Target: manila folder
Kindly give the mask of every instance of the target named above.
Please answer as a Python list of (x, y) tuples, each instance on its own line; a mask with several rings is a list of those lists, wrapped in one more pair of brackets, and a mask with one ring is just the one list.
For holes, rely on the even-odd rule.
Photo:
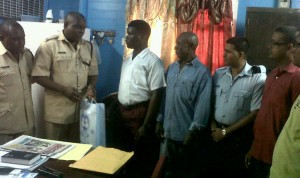
[(113, 174), (122, 166), (133, 156), (133, 152), (125, 152), (117, 149), (111, 148), (107, 148), (100, 146), (89, 153), (88, 153), (88, 154), (78, 161), (70, 165), (69, 167), (74, 168), (80, 169), (97, 172), (109, 174)]

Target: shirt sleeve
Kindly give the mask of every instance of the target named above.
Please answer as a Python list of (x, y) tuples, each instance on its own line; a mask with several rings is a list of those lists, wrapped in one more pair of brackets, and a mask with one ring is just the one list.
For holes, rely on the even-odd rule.
[(254, 87), (252, 98), (251, 102), (250, 111), (253, 111), (259, 109), (261, 105), (261, 103), (264, 87), (265, 82), (266, 78), (266, 74), (264, 73), (259, 73), (261, 74), (256, 74), (254, 75), (258, 75), (258, 79), (256, 85)]
[(196, 101), (194, 112), (195, 112), (193, 121), (190, 126), (189, 130), (201, 130), (205, 128), (208, 122), (210, 113), (211, 101), (212, 81), (211, 75), (210, 74), (208, 70), (205, 70), (205, 72), (203, 72), (202, 76), (199, 76), (199, 78), (197, 94), (196, 96), (198, 97)]
[(295, 74), (292, 80), (292, 93), (291, 91), (292, 97), (292, 102), (294, 102), (300, 94), (300, 70), (297, 70), (295, 73)]
[(43, 76), (50, 77), (50, 72), (52, 57), (51, 53), (45, 42), (43, 42), (39, 47), (36, 52), (35, 57), (35, 63), (32, 72), (32, 76)]
[(96, 50), (98, 49), (93, 49), (94, 47), (98, 47), (96, 46), (92, 46), (91, 42), (90, 45), (91, 43), (91, 49), (89, 50), (92, 50), (92, 54), (91, 61), (89, 69), (89, 73), (88, 74), (89, 76), (93, 76), (98, 75), (98, 69), (97, 56), (97, 52)]
[[(159, 113), (157, 117), (156, 121), (159, 122), (163, 123), (164, 121), (165, 110), (166, 98), (166, 88), (164, 88), (163, 91), (163, 95), (160, 108)], [(165, 74), (165, 79), (167, 79), (168, 69), (167, 70)]]
[(162, 62), (159, 58), (157, 61), (156, 59), (150, 67), (148, 79), (149, 86), (151, 90), (152, 91), (156, 89), (161, 88), (166, 86), (166, 83), (164, 75), (164, 70)]

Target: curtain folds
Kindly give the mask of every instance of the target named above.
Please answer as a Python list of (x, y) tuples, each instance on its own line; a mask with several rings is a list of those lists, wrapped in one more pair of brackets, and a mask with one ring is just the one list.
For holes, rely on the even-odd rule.
[[(218, 68), (224, 66), (224, 62), (223, 57), (226, 40), (232, 36), (232, 4), (231, 0), (197, 0), (199, 9), (198, 9), (196, 14), (194, 14), (194, 10), (190, 8), (191, 12), (184, 12), (189, 8), (185, 8), (195, 3), (194, 0), (179, 0), (177, 6), (176, 10), (177, 24), (177, 34), (187, 31), (191, 31), (197, 34), (199, 41), (199, 45), (196, 50), (196, 53), (200, 61), (209, 68), (212, 73)], [(190, 16), (185, 15), (190, 13)]]
[[(233, 16), (232, 11), (232, 0), (127, 0), (126, 15), (127, 25), (131, 20), (142, 19), (146, 21), (150, 24), (152, 31), (149, 41), (149, 46), (152, 51), (162, 58), (165, 66), (166, 67), (176, 59), (176, 57), (174, 49), (177, 36), (182, 32), (189, 31), (196, 33), (199, 39), (199, 45), (196, 51), (196, 53), (203, 64), (205, 64), (210, 69), (212, 73), (218, 68), (224, 65), (223, 57), (225, 44), (226, 40), (232, 36), (232, 20)], [(128, 49), (125, 49), (125, 56), (129, 53)]]
[[(175, 15), (176, 1), (172, 0), (127, 0), (126, 13), (127, 11), (126, 21), (127, 25), (130, 21), (137, 19), (142, 19), (146, 21), (150, 24), (151, 28), (151, 35), (149, 41), (149, 45), (150, 49), (162, 59), (166, 68), (173, 60), (174, 62), (175, 54), (174, 49), (176, 37), (176, 28), (175, 30), (176, 19)], [(127, 49), (125, 49), (125, 55), (128, 55), (130, 51)]]

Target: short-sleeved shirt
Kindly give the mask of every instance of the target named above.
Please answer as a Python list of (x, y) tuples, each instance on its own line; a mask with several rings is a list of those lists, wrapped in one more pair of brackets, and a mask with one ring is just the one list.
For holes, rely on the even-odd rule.
[(128, 58), (123, 60), (120, 82), (119, 87), (118, 98), (121, 104), (126, 106), (131, 105), (145, 101), (148, 101), (151, 97), (151, 91), (161, 88), (166, 86), (164, 75), (164, 70), (162, 62), (159, 57), (158, 57), (152, 52), (147, 48), (141, 52), (132, 60), (132, 52)]
[(216, 70), (213, 78), (214, 82), (215, 110), (214, 117), (217, 122), (227, 125), (231, 125), (237, 122), (251, 112), (260, 108), (263, 90), (264, 85), (266, 77), (266, 73), (254, 73), (251, 69), (252, 65), (251, 67), (247, 62), (244, 68), (234, 79), (231, 74), (230, 67), (224, 67)]
[(272, 159), (273, 151), (276, 141), (289, 115), (292, 106), (294, 102), (300, 93), (300, 68), (292, 64), (290, 64), (282, 70), (278, 68), (274, 69), (268, 76), (265, 85), (261, 106), (255, 121), (254, 126), (254, 138), (251, 155), (256, 159), (264, 162), (268, 164), (272, 164)]
[[(98, 75), (98, 67), (95, 54), (92, 50), (91, 43), (81, 39), (77, 45), (77, 51), (65, 37), (62, 32), (60, 35), (49, 38), (46, 41), (42, 42), (37, 51), (35, 57), (35, 64), (33, 69), (32, 76), (41, 76), (48, 77), (56, 83), (66, 87), (72, 87), (83, 94), (85, 94), (84, 90), (86, 89), (88, 82), (88, 76), (93, 76)], [(70, 100), (61, 93), (45, 88), (45, 115), (44, 119), (47, 121), (60, 124), (66, 124), (75, 122), (77, 118), (76, 114), (79, 103), (74, 102)]]
[(300, 94), (292, 108), (288, 119), (280, 134), (275, 146), (273, 155), (272, 166), (270, 172), (270, 178), (300, 178)]
[(186, 64), (180, 71), (180, 66), (179, 62), (175, 62), (168, 67), (167, 74), (167, 80), (166, 95), (164, 103), (163, 101), (162, 109), (157, 119), (158, 122), (163, 122), (164, 128), (164, 133), (166, 138), (171, 139), (177, 141), (183, 141), (186, 134), (191, 130), (201, 130), (205, 128), (208, 122), (209, 118), (211, 97), (212, 83), (212, 78), (210, 73), (208, 69), (201, 63), (197, 57), (194, 60)]
[(19, 133), (30, 130), (34, 127), (34, 116), (32, 99), (31, 92), (31, 73), (33, 61), (33, 56), (28, 49), (24, 49), (23, 53), (19, 55), (19, 62), (15, 59), (9, 51), (0, 43), (0, 124), (0, 134), (12, 134)]

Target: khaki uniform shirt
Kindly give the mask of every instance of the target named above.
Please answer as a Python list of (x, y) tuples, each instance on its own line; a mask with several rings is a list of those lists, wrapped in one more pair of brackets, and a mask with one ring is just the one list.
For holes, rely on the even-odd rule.
[(6, 49), (0, 41), (0, 124), (0, 134), (12, 134), (19, 133), (30, 130), (34, 127), (34, 116), (32, 99), (31, 94), (31, 81), (30, 77), (31, 73), (33, 60), (33, 56), (28, 49), (24, 49), (23, 53), (19, 55), (19, 62), (14, 58), (10, 52), (6, 50)]
[[(72, 87), (83, 94), (84, 94), (88, 83), (88, 76), (98, 75), (98, 67), (94, 50), (92, 50), (91, 43), (84, 40), (80, 40), (77, 46), (77, 51), (75, 49), (62, 33), (60, 35), (49, 38), (40, 45), (35, 56), (36, 61), (32, 72), (32, 76), (44, 76), (48, 77), (58, 84), (68, 87)], [(67, 124), (75, 122), (78, 118), (77, 116), (79, 103), (73, 102), (62, 94), (53, 90), (45, 89), (45, 114), (44, 118), (46, 121), (61, 124)]]

